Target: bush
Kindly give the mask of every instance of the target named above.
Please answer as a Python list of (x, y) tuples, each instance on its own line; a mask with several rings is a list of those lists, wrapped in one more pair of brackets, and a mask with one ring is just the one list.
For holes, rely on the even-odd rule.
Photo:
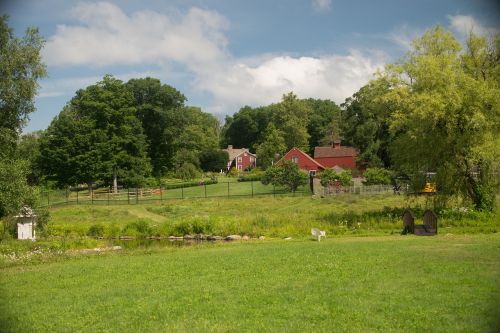
[(379, 168), (375, 167), (373, 168), (369, 168), (362, 174), (365, 179), (363, 182), (364, 185), (387, 185), (391, 184), (391, 173), (390, 171), (383, 168)]
[(140, 221), (130, 223), (125, 226), (122, 231), (122, 234), (129, 236), (134, 236), (138, 238), (144, 238), (152, 235), (153, 231), (149, 224), (144, 220), (138, 220)]
[(203, 220), (199, 218), (193, 218), (195, 219), (186, 220), (179, 223), (174, 226), (173, 231), (174, 234), (180, 236), (191, 234), (211, 234), (214, 229), (213, 223), (209, 220)]
[(103, 237), (104, 233), (104, 226), (100, 224), (95, 224), (91, 226), (90, 227), (87, 233), (87, 236), (94, 237)]
[(181, 188), (194, 187), (204, 185), (218, 184), (218, 180), (216, 179), (213, 180), (197, 181), (186, 182), (175, 184), (168, 184), (163, 187), (166, 189), (176, 189)]
[(326, 169), (320, 173), (320, 182), (322, 186), (327, 186), (331, 184), (333, 182), (337, 182), (341, 185), (344, 186), (348, 186), (352, 185), (352, 172), (349, 170), (345, 170), (339, 173), (332, 169)]
[(176, 174), (177, 177), (184, 180), (197, 178), (200, 174), (199, 170), (198, 169), (194, 164), (187, 162), (185, 163), (184, 163), (177, 169)]
[(305, 172), (300, 169), (297, 164), (293, 162), (288, 160), (284, 160), (280, 165), (274, 165), (267, 169), (261, 180), (264, 185), (271, 184), (281, 186), (283, 186), (292, 192), (295, 192), (299, 186), (307, 184), (309, 177)]

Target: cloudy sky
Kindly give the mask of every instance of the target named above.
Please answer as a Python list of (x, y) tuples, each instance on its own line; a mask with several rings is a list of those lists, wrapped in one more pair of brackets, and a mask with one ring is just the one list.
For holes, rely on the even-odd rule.
[(188, 99), (188, 104), (198, 106), (222, 119), (224, 115), (236, 113), (243, 105), (258, 106), (279, 101), (284, 93), (293, 91), (301, 98), (312, 98), (330, 99), (340, 104), (369, 80), (377, 69), (402, 57), (408, 48), (410, 41), (438, 23), (454, 32), (460, 40), (470, 30), (480, 34), (489, 34), (500, 26), (500, 6), (497, 0), (385, 0), (373, 1), (349, 0), (240, 0), (140, 0), (105, 1), (41, 0), (2, 0), (0, 7), (0, 13), (10, 15), (9, 23), (20, 36), (28, 26), (37, 26), (47, 41), (42, 55), (50, 76), (40, 82), (41, 87), (36, 100), (37, 111), (33, 114), (24, 132), (47, 128), (51, 120), (74, 95), (76, 91), (100, 80), (104, 74), (111, 74), (123, 80), (148, 76), (155, 77), (181, 91)]

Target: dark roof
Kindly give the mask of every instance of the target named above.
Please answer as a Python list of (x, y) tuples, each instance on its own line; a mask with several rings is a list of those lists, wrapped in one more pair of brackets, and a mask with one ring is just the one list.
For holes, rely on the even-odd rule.
[(315, 147), (314, 154), (314, 158), (318, 158), (339, 157), (356, 157), (358, 154), (355, 148), (351, 147)]

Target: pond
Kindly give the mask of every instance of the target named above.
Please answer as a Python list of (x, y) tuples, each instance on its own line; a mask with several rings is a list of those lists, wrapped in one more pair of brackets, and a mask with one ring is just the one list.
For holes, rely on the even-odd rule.
[(185, 240), (181, 239), (177, 240), (163, 239), (133, 239), (129, 240), (111, 240), (108, 242), (108, 246), (119, 246), (124, 249), (151, 248), (176, 247), (183, 247), (204, 245), (208, 245), (228, 241), (220, 241), (198, 240)]

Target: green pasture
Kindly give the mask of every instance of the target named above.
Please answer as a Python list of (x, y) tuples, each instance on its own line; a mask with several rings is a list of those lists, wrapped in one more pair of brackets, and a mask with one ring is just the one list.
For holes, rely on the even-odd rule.
[(295, 240), (255, 241), (176, 248), (125, 251), (96, 255), (82, 255), (44, 264), (3, 268), (0, 272), (0, 331), (5, 332), (327, 332), (495, 332), (500, 325), (500, 235), (418, 237), (406, 236), (329, 238), (319, 243), (311, 240)]
[[(87, 235), (90, 227), (96, 225), (102, 228), (102, 237), (107, 238), (125, 235), (142, 237), (129, 228), (125, 230), (127, 226), (138, 222), (148, 227), (141, 236), (166, 236), (198, 233), (218, 235), (243, 234), (255, 237), (261, 236), (274, 237), (308, 237), (312, 226), (326, 231), (330, 235), (386, 235), (398, 233), (402, 230), (401, 214), (404, 208), (409, 207), (413, 209), (417, 223), (421, 223), (424, 210), (432, 205), (427, 199), (393, 195), (343, 195), (329, 198), (307, 197), (257, 197), (193, 199), (173, 200), (162, 202), (157, 201), (139, 205), (90, 206), (86, 205), (73, 205), (51, 208), (51, 221), (46, 228), (50, 236), (80, 237)], [(491, 213), (481, 213), (466, 209), (451, 208), (438, 212), (440, 233), (492, 233), (500, 231), (500, 217), (497, 212)]]

